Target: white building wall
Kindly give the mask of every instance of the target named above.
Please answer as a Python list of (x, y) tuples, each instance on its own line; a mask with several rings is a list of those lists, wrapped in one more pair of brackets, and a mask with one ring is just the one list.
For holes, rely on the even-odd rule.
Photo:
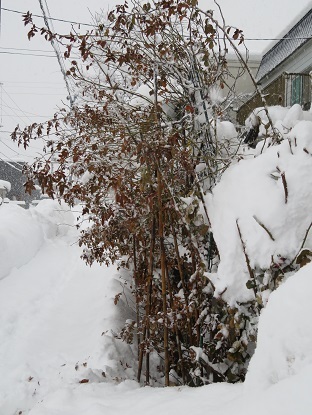
[[(254, 85), (247, 71), (242, 68), (242, 64), (237, 59), (228, 59), (228, 67), (230, 72), (233, 77), (233, 79), (229, 79), (230, 86), (232, 86), (236, 78), (236, 92), (240, 94), (253, 93), (255, 89)], [(255, 78), (260, 64), (260, 58), (256, 59), (249, 59), (248, 66), (254, 78)], [(240, 76), (239, 76), (242, 70), (244, 73)]]

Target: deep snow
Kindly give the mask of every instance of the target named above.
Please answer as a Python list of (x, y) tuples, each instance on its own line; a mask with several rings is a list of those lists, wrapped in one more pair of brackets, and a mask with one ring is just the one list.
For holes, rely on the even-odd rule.
[[(278, 265), (280, 258), (295, 258), (299, 251), (306, 232), (312, 220), (312, 121), (306, 121), (312, 118), (312, 112), (303, 112), (298, 104), (289, 109), (278, 107), (270, 107), (270, 114), (275, 126), (281, 133), (284, 138), (281, 144), (269, 147), (261, 141), (255, 150), (247, 149), (245, 158), (232, 166), (224, 173), (220, 182), (215, 188), (212, 194), (208, 194), (206, 198), (214, 236), (221, 259), (217, 274), (210, 275), (219, 293), (224, 292), (223, 296), (231, 305), (239, 301), (249, 301), (253, 296), (253, 291), (246, 288), (246, 283), (250, 277), (248, 272), (240, 238), (237, 229), (238, 223), (250, 262), (252, 268), (268, 269), (272, 261)], [(306, 245), (312, 247), (312, 232), (309, 232)], [(285, 177), (287, 190), (287, 198), (282, 178), (283, 173)], [(271, 238), (260, 224), (264, 225), (271, 234)], [(260, 111), (264, 123), (266, 123), (264, 112)], [(265, 132), (263, 126), (260, 131)]]
[[(115, 267), (86, 266), (79, 258), (81, 250), (77, 244), (78, 232), (74, 225), (76, 213), (47, 199), (28, 211), (12, 204), (0, 205), (0, 415), (100, 415), (173, 413), (198, 415), (203, 413), (243, 415), (311, 415), (312, 397), (310, 390), (312, 382), (312, 332), (310, 320), (312, 309), (312, 263), (308, 264), (291, 276), (271, 295), (260, 317), (258, 343), (244, 384), (215, 384), (195, 389), (186, 387), (162, 388), (140, 387), (135, 381), (135, 357), (131, 348), (113, 335), (129, 315), (134, 305), (124, 295), (115, 307), (114, 295), (127, 289), (124, 283), (127, 276)], [(235, 226), (238, 219), (252, 263), (265, 268), (275, 254), (296, 255), (311, 219), (312, 137), (312, 122), (296, 119), (286, 111), (275, 120), (281, 127), (285, 119), (294, 124), (291, 132), (284, 131), (285, 140), (278, 146), (263, 149), (263, 143), (242, 160), (230, 167), (207, 200), (213, 228), (221, 257), (220, 267), (214, 281), (219, 291), (227, 287), (225, 294), (229, 302), (249, 298), (251, 291), (246, 289), (246, 266)], [(289, 188), (287, 204), (277, 165), (285, 174)], [(263, 222), (275, 237), (273, 242), (255, 220), (254, 216)], [(305, 246), (311, 248), (311, 237), (308, 237)]]

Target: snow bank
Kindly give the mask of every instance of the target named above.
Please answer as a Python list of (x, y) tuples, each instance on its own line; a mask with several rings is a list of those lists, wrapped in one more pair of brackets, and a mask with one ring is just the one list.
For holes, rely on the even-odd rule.
[(250, 363), (245, 385), (247, 390), (257, 389), (259, 391), (289, 379), (294, 385), (298, 381), (304, 386), (303, 380), (309, 379), (305, 386), (305, 391), (309, 396), (312, 379), (312, 335), (311, 326), (312, 304), (311, 298), (312, 288), (312, 265), (310, 262), (272, 293), (266, 307), (262, 312), (259, 324), (257, 347), (255, 354)]
[(31, 258), (34, 256), (43, 243), (44, 237), (41, 227), (32, 216), (30, 212), (25, 210), (20, 207), (10, 204), (3, 204), (0, 208), (0, 279), (6, 277), (11, 269), (15, 267), (18, 268), (24, 264)]
[(136, 382), (126, 381), (118, 385), (94, 382), (83, 385), (68, 383), (52, 392), (32, 408), (28, 415), (96, 415), (109, 414), (120, 415), (126, 413), (130, 415), (139, 415), (143, 414), (156, 415), (160, 413), (169, 414), (177, 412), (181, 415), (209, 413), (216, 415), (226, 415), (230, 413), (234, 415), (295, 415), (311, 415), (312, 397), (310, 392), (312, 379), (312, 336), (310, 318), (312, 311), (311, 293), (312, 289), (312, 264), (308, 264), (291, 277), (272, 294), (260, 317), (258, 341), (257, 349), (249, 367), (245, 384), (216, 384), (198, 388), (181, 387), (169, 388), (140, 388)]
[(13, 204), (4, 204), (0, 206), (0, 279), (6, 277), (12, 268), (18, 268), (27, 263), (38, 251), (46, 238), (52, 238), (56, 236), (61, 232), (66, 233), (69, 226), (73, 224), (74, 218), (72, 214), (68, 212), (68, 208), (62, 207), (55, 201), (46, 200), (39, 203), (37, 207), (26, 210)]
[(135, 376), (135, 369), (130, 364), (135, 360), (130, 346), (115, 338), (111, 330), (118, 333), (124, 320), (131, 317), (131, 312), (122, 295), (117, 307), (114, 303), (115, 294), (125, 292), (124, 279), (115, 265), (108, 268), (95, 265), (91, 268), (86, 266), (80, 258), (81, 250), (77, 243), (79, 231), (72, 225), (74, 218), (66, 206), (60, 207), (57, 202), (48, 200), (42, 202), (35, 208), (28, 211), (10, 204), (0, 207), (0, 271), (3, 278), (0, 283), (0, 415), (21, 414), (25, 415), (37, 403), (45, 400), (47, 396), (63, 390), (68, 384), (72, 388), (85, 386), (85, 381), (95, 384)]
[[(250, 262), (251, 267), (266, 270), (273, 263), (278, 265), (282, 258), (294, 258), (299, 250), (308, 227), (312, 221), (312, 121), (299, 121), (286, 136), (280, 145), (269, 147), (261, 154), (259, 148), (263, 148), (263, 143), (259, 143), (255, 153), (255, 158), (248, 158), (230, 167), (224, 174), (220, 182), (215, 188), (212, 195), (207, 196), (207, 203), (214, 236), (219, 250), (221, 260), (217, 274), (210, 274), (218, 293), (224, 293), (223, 298), (233, 305), (237, 301), (247, 301), (253, 298), (253, 291), (246, 288), (246, 283), (250, 278), (243, 249), (243, 243)], [(311, 245), (311, 234), (306, 242)]]
[[(282, 134), (287, 134), (291, 128), (292, 128), (301, 121), (312, 121), (312, 111), (303, 111), (299, 104), (294, 104), (292, 107), (288, 108), (280, 106), (274, 106), (268, 107), (268, 111), (271, 119), (275, 128)], [(259, 135), (263, 135), (267, 132), (266, 127), (268, 123), (268, 119), (265, 111), (263, 107), (259, 107), (254, 110), (246, 120), (245, 123), (246, 127), (252, 128), (255, 116), (259, 116), (261, 120)]]

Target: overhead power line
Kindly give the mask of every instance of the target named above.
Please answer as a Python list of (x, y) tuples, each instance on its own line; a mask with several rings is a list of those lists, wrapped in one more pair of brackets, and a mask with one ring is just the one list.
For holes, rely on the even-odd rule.
[(56, 56), (54, 55), (48, 55), (40, 54), (28, 53), (14, 52), (4, 51), (0, 51), (0, 54), (18, 55), (27, 56), (34, 56), (41, 57), (56, 58)]
[[(7, 91), (3, 88), (3, 91), (10, 100), (20, 111), (21, 112), (27, 117), (30, 122), (32, 122), (32, 121), (19, 106), (13, 99)], [(13, 112), (15, 112), (14, 110)]]
[(10, 94), (13, 95), (37, 95), (41, 96), (39, 95), (46, 96), (59, 96), (64, 94), (56, 93), (46, 93), (42, 92), (44, 93), (36, 92), (14, 92)]
[(20, 48), (8, 47), (10, 48), (4, 47), (0, 47), (0, 50), (5, 50), (22, 51), (39, 52), (50, 53), (54, 54), (54, 51), (50, 50), (34, 49), (24, 48)]
[[(249, 38), (244, 38), (245, 41), (267, 41), (292, 40), (307, 40), (312, 39), (312, 37), (308, 35), (308, 37), (275, 37), (258, 38), (260, 37), (255, 38), (247, 37)], [(79, 25), (84, 26), (93, 27), (93, 28), (98, 26), (95, 24), (91, 24), (63, 19), (50, 17), (47, 17), (48, 20), (62, 22)], [(27, 14), (26, 13), (21, 11), (0, 7), (2, 8), (0, 9), (8, 12), (17, 13), (23, 15)], [(44, 19), (43, 15), (32, 14), (32, 16)], [(0, 0), (0, 4), (1, 4), (1, 0)]]
[[(23, 81), (15, 81), (3, 80), (2, 82), (5, 84), (44, 84), (42, 85), (46, 84), (61, 85), (63, 85), (63, 82), (45, 81), (27, 81), (29, 80)], [(10, 85), (9, 87), (11, 87)]]
[[(70, 87), (68, 78), (66, 74), (66, 69), (64, 59), (59, 47), (59, 44), (52, 38), (50, 42), (55, 52), (60, 68), (61, 72), (63, 76), (64, 80), (68, 93), (70, 103), (71, 107), (73, 106), (74, 102), (75, 99)], [(46, 0), (39, 0), (39, 4), (42, 12), (43, 13), (44, 21), (46, 26), (50, 31), (54, 31), (53, 22), (54, 21), (49, 21), (50, 14), (47, 2)], [(45, 3), (45, 7), (43, 3), (43, 1)]]
[[(79, 25), (93, 27), (97, 27), (95, 26), (97, 25), (80, 22), (73, 21), (62, 19), (50, 17), (48, 17), (48, 20), (61, 22)], [(25, 15), (27, 13), (21, 11), (5, 8), (1, 7), (1, 11), (2, 10), (9, 12)], [(44, 16), (42, 15), (32, 14), (32, 16), (44, 19)], [(0, 1), (0, 6), (1, 4), (1, 0)]]

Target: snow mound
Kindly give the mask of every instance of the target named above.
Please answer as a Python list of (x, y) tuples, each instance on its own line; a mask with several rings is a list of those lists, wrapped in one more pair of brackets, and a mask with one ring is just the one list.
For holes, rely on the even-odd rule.
[[(294, 104), (292, 107), (288, 108), (280, 106), (274, 106), (268, 107), (268, 112), (271, 119), (275, 128), (282, 134), (287, 134), (291, 128), (292, 128), (301, 121), (312, 121), (312, 111), (303, 111), (299, 104)], [(260, 131), (259, 130), (260, 135), (264, 135), (267, 131), (266, 130), (268, 127), (268, 118), (265, 111), (263, 107), (260, 107), (255, 109), (245, 121), (245, 126), (251, 128), (254, 124), (254, 120), (256, 116), (259, 116), (261, 120)]]
[[(223, 293), (223, 297), (229, 304), (233, 305), (238, 301), (247, 301), (253, 298), (253, 291), (246, 288), (246, 282), (250, 279), (243, 244), (252, 269), (267, 269), (273, 264), (279, 265), (282, 258), (295, 258), (298, 253), (307, 230), (312, 221), (312, 121), (298, 121), (292, 130), (287, 134), (281, 144), (264, 149), (262, 154), (257, 147), (255, 158), (244, 159), (229, 168), (223, 175), (220, 182), (215, 188), (212, 195), (207, 195), (207, 204), (215, 240), (218, 247), (221, 261), (217, 273), (209, 276), (215, 284), (217, 294)], [(312, 246), (311, 232), (305, 244)], [(258, 145), (263, 147), (263, 142)]]
[(311, 326), (312, 304), (311, 298), (312, 288), (312, 264), (310, 263), (302, 268), (271, 294), (270, 298), (266, 307), (262, 312), (259, 323), (257, 349), (250, 363), (245, 383), (245, 387), (247, 391), (255, 390), (260, 391), (288, 379), (295, 386), (299, 380), (309, 396), (312, 379), (312, 337)]
[[(38, 402), (45, 401), (48, 395), (62, 391), (67, 384), (73, 389), (85, 387), (85, 383), (97, 384), (135, 377), (135, 369), (130, 364), (135, 360), (129, 345), (116, 338), (115, 333), (119, 333), (126, 316), (131, 317), (131, 312), (123, 294), (128, 290), (124, 285), (126, 275), (122, 276), (116, 266), (102, 267), (97, 264), (89, 268), (80, 258), (83, 249), (78, 246), (78, 230), (72, 225), (74, 217), (66, 205), (61, 206), (56, 202), (49, 200), (41, 202), (37, 207), (27, 211), (14, 205), (0, 206), (0, 275), (7, 277), (0, 280), (0, 415), (25, 414)], [(117, 305), (113, 305), (116, 293), (122, 294)]]
[(25, 264), (36, 254), (43, 244), (45, 238), (52, 238), (61, 233), (65, 234), (73, 223), (75, 219), (64, 204), (62, 208), (56, 201), (48, 200), (44, 200), (39, 203), (37, 207), (26, 210), (13, 204), (9, 204), (1, 205), (0, 210), (0, 279), (5, 278), (13, 268), (18, 268)]

